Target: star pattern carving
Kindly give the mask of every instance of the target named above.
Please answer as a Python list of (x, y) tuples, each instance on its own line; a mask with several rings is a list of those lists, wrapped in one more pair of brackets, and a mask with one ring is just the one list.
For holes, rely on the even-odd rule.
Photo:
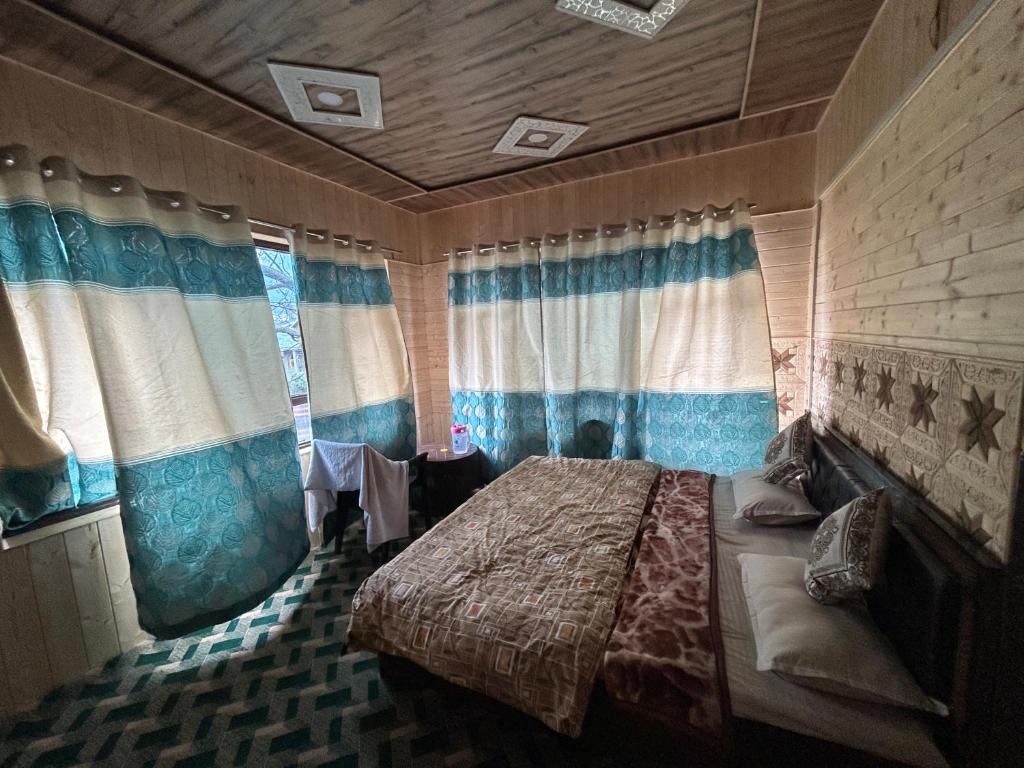
[(923, 421), (923, 429), (926, 433), (932, 424), (937, 421), (931, 404), (938, 398), (938, 393), (934, 388), (932, 379), (925, 385), (920, 374), (918, 374), (916, 382), (911, 384), (912, 402), (910, 408), (910, 418), (912, 426), (916, 426)]
[(876, 441), (875, 447), (872, 454), (873, 459), (882, 466), (888, 467), (889, 463), (889, 458), (888, 454), (889, 448)]
[(922, 470), (919, 475), (915, 466), (910, 466), (910, 475), (907, 481), (908, 485), (914, 490), (926, 498), (930, 492), (928, 486), (928, 474)]
[(837, 389), (841, 388), (844, 370), (845, 366), (841, 359), (837, 359), (833, 361), (833, 371), (834, 377), (833, 386)]
[(957, 516), (961, 524), (968, 533), (977, 541), (982, 544), (988, 543), (992, 537), (983, 527), (984, 517), (982, 513), (971, 513), (967, 508), (963, 501), (961, 501)]
[(876, 376), (878, 381), (878, 386), (875, 397), (879, 408), (888, 411), (894, 403), (893, 388), (895, 381), (891, 367), (881, 366)]
[(959, 430), (960, 447), (967, 453), (977, 446), (979, 452), (987, 462), (991, 450), (1001, 450), (994, 428), (1006, 413), (995, 406), (995, 392), (989, 392), (983, 399), (979, 394), (976, 386), (972, 386), (969, 398), (961, 398), (965, 416)]
[(774, 370), (777, 372), (787, 373), (795, 369), (795, 367), (792, 362), (796, 356), (796, 348), (790, 347), (783, 350), (778, 350), (772, 349), (772, 355)]
[(792, 404), (793, 400), (793, 396), (789, 392), (784, 392), (779, 395), (777, 403), (779, 414), (787, 415), (793, 412)]
[(867, 370), (864, 360), (855, 357), (855, 362), (853, 368), (854, 381), (853, 382), (855, 396), (863, 398), (867, 390), (866, 378)]

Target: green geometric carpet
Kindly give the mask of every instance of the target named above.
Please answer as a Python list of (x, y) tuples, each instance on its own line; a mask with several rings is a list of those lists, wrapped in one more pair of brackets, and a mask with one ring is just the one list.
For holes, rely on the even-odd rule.
[(313, 551), (294, 575), (259, 607), (227, 623), (179, 639), (145, 644), (110, 661), (99, 673), (56, 689), (35, 711), (0, 725), (0, 767), (100, 765), (119, 766), (334, 766), (366, 768), (396, 766), (507, 766), (624, 765), (631, 761), (559, 736), (538, 722), (476, 696), (439, 684), (389, 685), (381, 679), (375, 654), (347, 652), (346, 635), (351, 597), (372, 568), (360, 525), (347, 528), (340, 556), (329, 549)]

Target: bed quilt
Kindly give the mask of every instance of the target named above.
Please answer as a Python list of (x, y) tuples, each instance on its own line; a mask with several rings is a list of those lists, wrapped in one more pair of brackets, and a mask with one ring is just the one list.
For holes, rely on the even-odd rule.
[(439, 677), (496, 699), (538, 718), (559, 733), (577, 737), (581, 730), (591, 691), (612, 628), (632, 546), (659, 467), (647, 462), (530, 457), (494, 481), (363, 583), (354, 597), (349, 644), (409, 659)]
[(657, 494), (642, 535), (634, 566), (623, 589), (618, 616), (605, 653), (602, 674), (605, 689), (612, 699), (639, 707), (698, 735), (715, 739), (722, 736), (729, 711), (721, 636), (717, 613), (711, 498), (714, 476), (690, 470), (662, 470), (659, 480)]

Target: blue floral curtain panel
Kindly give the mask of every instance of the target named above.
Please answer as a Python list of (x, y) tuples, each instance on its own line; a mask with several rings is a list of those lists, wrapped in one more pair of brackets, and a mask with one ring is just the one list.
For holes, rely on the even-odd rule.
[(643, 422), (644, 456), (665, 466), (693, 468), (723, 474), (761, 466), (766, 443), (777, 431), (777, 409), (764, 285), (748, 209), (740, 200), (730, 210), (720, 211), (707, 207), (702, 214), (680, 213), (669, 228), (653, 220), (645, 233), (641, 273), (640, 411)]
[(0, 305), (0, 360), (6, 385), (0, 394), (5, 400), (0, 413), (0, 528), (16, 532), (50, 514), (112, 498), (116, 493), (113, 462), (104, 409), (92, 353), (71, 272), (43, 189), (41, 176), (24, 147), (10, 147), (0, 150), (0, 278), (3, 288)]
[(547, 444), (549, 454), (585, 458), (640, 458), (644, 453), (638, 426), (638, 404), (640, 385), (640, 299), (643, 232), (639, 221), (622, 228), (574, 232), (566, 236), (547, 236), (542, 239), (540, 260)]
[(500, 243), (494, 248), (475, 247), (468, 253), (459, 253), (453, 248), (449, 261), (449, 369), (453, 420), (469, 426), (470, 438), (489, 458), (492, 473), (502, 473), (529, 455), (545, 455), (547, 448), (544, 401), (544, 374), (541, 317), (539, 253), (535, 244), (525, 241), (518, 243)]
[[(48, 380), (78, 385), (78, 372), (64, 361), (91, 358), (106, 423), (141, 626), (159, 636), (172, 636), (225, 619), (247, 609), (279, 585), (308, 552), (295, 430), (266, 291), (246, 220), (235, 208), (212, 213), (184, 194), (148, 191), (131, 178), (88, 176), (58, 157), (36, 162), (21, 149), (0, 151), (14, 161), (0, 166), (5, 211), (19, 220), (13, 227), (16, 249), (6, 233), (2, 241), (5, 287), (13, 302), (31, 373), (36, 378), (35, 355), (46, 355), (54, 364)], [(44, 350), (31, 322), (84, 329), (84, 340), (77, 334), (47, 336)], [(80, 467), (96, 458), (68, 437)], [(32, 306), (18, 314), (21, 293)], [(47, 385), (35, 380), (36, 395)]]
[(338, 242), (330, 232), (308, 232), (298, 225), (291, 241), (296, 261), (299, 315), (306, 357), (312, 432), (314, 438), (346, 443), (366, 443), (392, 460), (408, 459), (416, 453), (416, 430), (411, 372), (405, 342), (393, 299), (384, 257), (374, 244), (357, 243), (352, 237), (339, 238), (349, 245)]
[(453, 257), (449, 262), (450, 372), (454, 420), (469, 424), (472, 439), (486, 451), (500, 472), (532, 453), (594, 458), (649, 459), (663, 465), (726, 474), (761, 465), (766, 443), (778, 429), (765, 293), (748, 210), (740, 200), (731, 209), (679, 214), (665, 223), (660, 219), (542, 238), (538, 253), (529, 241), (494, 252), (478, 248), (466, 256)]

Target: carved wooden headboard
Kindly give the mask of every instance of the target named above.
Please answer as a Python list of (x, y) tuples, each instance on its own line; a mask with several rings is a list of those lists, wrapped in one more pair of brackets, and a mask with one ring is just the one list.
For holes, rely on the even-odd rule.
[(1008, 571), (981, 546), (949, 522), (940, 511), (840, 435), (828, 430), (815, 436), (815, 453), (810, 492), (811, 501), (827, 514), (872, 488), (888, 488), (895, 518), (883, 581), (869, 595), (868, 604), (876, 621), (890, 639), (903, 660), (927, 693), (949, 705), (950, 717), (936, 722), (940, 745), (954, 765), (1000, 765), (996, 750), (1012, 758), (1006, 746), (994, 743), (993, 727), (999, 716), (993, 703), (1007, 664), (1004, 635), (1009, 617), (1007, 602)]

